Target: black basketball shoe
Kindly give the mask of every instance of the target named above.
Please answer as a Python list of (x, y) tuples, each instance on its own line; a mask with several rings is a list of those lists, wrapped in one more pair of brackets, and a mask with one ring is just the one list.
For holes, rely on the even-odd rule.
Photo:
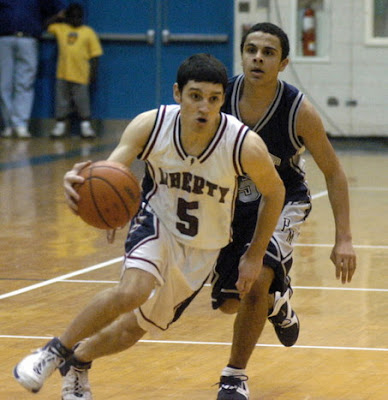
[(273, 324), (276, 333), (279, 340), (284, 346), (289, 347), (294, 345), (298, 338), (300, 326), (298, 316), (291, 307), (290, 298), (292, 295), (292, 289), (289, 288), (282, 296), (280, 292), (275, 292), (275, 299), (273, 309), (268, 316), (269, 321)]
[(219, 389), (218, 393), (217, 400), (249, 400), (249, 391), (248, 386), (246, 382), (249, 378), (245, 375), (238, 375), (234, 376), (222, 376), (219, 385)]

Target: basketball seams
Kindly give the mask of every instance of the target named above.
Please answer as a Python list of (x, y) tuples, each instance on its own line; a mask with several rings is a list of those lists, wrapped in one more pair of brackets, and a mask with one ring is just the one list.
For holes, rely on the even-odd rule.
[[(120, 200), (125, 209), (128, 216), (130, 216), (130, 211), (125, 200), (115, 186), (107, 179), (103, 177), (96, 176), (92, 176), (86, 179), (90, 181), (91, 194), (92, 193), (95, 199), (94, 194), (92, 180), (98, 180), (103, 182), (109, 186), (117, 196)], [(96, 202), (94, 202), (94, 203), (97, 209), (98, 208)]]
[[(99, 165), (91, 167), (90, 170), (90, 177), (97, 178), (106, 179), (106, 178), (98, 176), (92, 175), (92, 170), (99, 169), (103, 169), (105, 170), (110, 169), (120, 173), (124, 175), (125, 177), (130, 179), (132, 183), (134, 183), (139, 189), (139, 193), (140, 191), (140, 187), (138, 182), (136, 178), (131, 174), (127, 171), (119, 167), (109, 166)], [(131, 190), (130, 195), (132, 201), (138, 203), (139, 203), (139, 200), (133, 190)], [(118, 192), (117, 193), (125, 205), (126, 210), (129, 212), (125, 202)], [(115, 191), (116, 193), (116, 188), (107, 180), (106, 181)]]
[(137, 211), (140, 205), (141, 199), (141, 188), (139, 183), (130, 170), (118, 163), (107, 161), (98, 161), (89, 165), (78, 174), (85, 179), (84, 184), (75, 186), (85, 200), (82, 206), (82, 211), (79, 215), (88, 223), (100, 229), (115, 229), (121, 222), (123, 227)]
[[(140, 187), (138, 182), (136, 178), (131, 174), (127, 171), (119, 167), (109, 166), (99, 165), (91, 167), (90, 169), (91, 171), (97, 169), (103, 169), (105, 170), (110, 169), (118, 172), (122, 174), (126, 177), (130, 179), (132, 183), (134, 183), (139, 189), (139, 193), (140, 191)], [(135, 193), (131, 190), (130, 196), (132, 201), (138, 203), (140, 199), (138, 199)], [(128, 210), (129, 209), (125, 205), (127, 212)], [(94, 175), (92, 177), (96, 178), (98, 177)], [(105, 179), (107, 178), (100, 177), (98, 178)], [(109, 180), (107, 182), (110, 184)], [(119, 197), (122, 199), (121, 195)], [(89, 174), (92, 175), (92, 173)]]
[(90, 173), (91, 176), (87, 178), (86, 177), (85, 184), (86, 182), (88, 183), (90, 196), (93, 202), (94, 208), (99, 216), (100, 220), (105, 224), (107, 228), (113, 228), (106, 220), (100, 209), (100, 208), (97, 203), (95, 193), (93, 187), (93, 179), (97, 178), (91, 174)]
[(129, 172), (119, 167), (107, 166), (102, 165), (98, 165), (96, 166), (92, 166), (94, 167), (90, 168), (90, 174), (91, 176), (91, 171), (97, 169), (105, 169), (103, 170), (109, 169), (117, 171), (123, 174), (139, 187), (140, 190), (140, 188), (138, 182), (133, 176), (132, 174), (128, 173)]

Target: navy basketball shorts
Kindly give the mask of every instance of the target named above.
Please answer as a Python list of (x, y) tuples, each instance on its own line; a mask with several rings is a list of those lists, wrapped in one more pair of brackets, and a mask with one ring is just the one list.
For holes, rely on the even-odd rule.
[[(311, 210), (311, 203), (297, 202), (287, 202), (284, 207), (276, 227), (265, 254), (262, 264), (273, 269), (275, 273), (275, 278), (270, 289), (270, 293), (277, 291), (284, 293), (290, 285), (290, 279), (289, 274), (293, 261), (293, 247), (300, 233), (300, 229), (309, 214)], [(212, 305), (213, 309), (218, 309), (227, 298), (239, 299), (239, 294), (236, 288), (235, 284), (238, 279), (238, 268), (240, 258), (247, 248), (254, 232), (256, 217), (256, 213), (249, 215), (244, 215), (240, 220), (234, 221), (234, 229), (233, 242), (222, 249), (218, 258), (212, 277)]]
[(210, 250), (191, 247), (178, 242), (175, 237), (164, 225), (148, 205), (140, 211), (131, 224), (125, 246), (126, 253), (123, 268), (123, 274), (132, 268), (140, 269), (149, 273), (155, 277), (155, 288), (146, 302), (138, 308), (134, 310), (139, 326), (154, 337), (168, 329), (170, 325), (178, 319), (208, 280), (213, 269), (219, 254), (219, 250)]

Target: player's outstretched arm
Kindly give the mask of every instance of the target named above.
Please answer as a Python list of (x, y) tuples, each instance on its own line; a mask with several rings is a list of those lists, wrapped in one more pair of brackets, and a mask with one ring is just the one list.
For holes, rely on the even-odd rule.
[(277, 224), (284, 202), (285, 189), (283, 183), (278, 174), (275, 168), (266, 146), (260, 137), (255, 133), (250, 131), (244, 141), (242, 152), (242, 162), (245, 173), (252, 179), (262, 196), (262, 201), (261, 210), (258, 216), (255, 231), (250, 245), (240, 261), (239, 270), (239, 278), (236, 285), (241, 297), (248, 293), (252, 285), (258, 277), (261, 269), (264, 255), (270, 239)]
[(305, 98), (300, 110), (297, 121), (297, 129), (298, 135), (302, 137), (305, 145), (311, 154), (320, 169), (324, 175), (328, 192), (329, 199), (333, 213), (335, 225), (335, 244), (332, 250), (330, 258), (335, 266), (335, 274), (337, 279), (341, 279), (342, 283), (350, 282), (355, 271), (356, 267), (356, 255), (353, 247), (350, 223), (350, 215), (349, 196), (347, 179), (342, 166), (328, 138), (319, 114), (309, 101)]

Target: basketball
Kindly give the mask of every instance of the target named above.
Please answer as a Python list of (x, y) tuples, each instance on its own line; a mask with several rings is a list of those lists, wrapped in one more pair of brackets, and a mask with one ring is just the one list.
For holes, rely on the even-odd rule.
[(73, 185), (81, 198), (78, 203), (78, 212), (81, 219), (91, 226), (101, 229), (114, 229), (123, 227), (132, 219), (139, 209), (141, 197), (141, 193), (140, 186), (137, 179), (127, 167), (120, 163), (109, 161), (97, 161), (82, 169), (79, 174), (85, 179), (84, 183)]

